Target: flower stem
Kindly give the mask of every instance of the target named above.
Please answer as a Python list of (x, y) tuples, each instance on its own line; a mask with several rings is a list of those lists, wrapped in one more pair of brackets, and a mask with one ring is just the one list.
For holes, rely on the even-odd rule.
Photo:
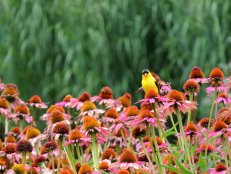
[(97, 170), (98, 166), (98, 158), (99, 160), (98, 155), (98, 147), (96, 137), (96, 135), (92, 135), (92, 144), (91, 148), (92, 146), (92, 151), (93, 165), (95, 170)]
[(147, 151), (143, 141), (142, 142), (142, 138), (140, 141), (144, 150), (146, 156), (150, 164), (152, 172), (156, 173), (153, 163), (151, 160), (149, 155)]
[[(191, 120), (191, 117), (192, 111), (193, 110), (189, 109), (187, 121), (187, 123), (188, 125)], [(193, 101), (193, 92), (190, 92), (189, 95), (189, 101)]]
[(57, 173), (59, 173), (61, 162), (62, 149), (63, 141), (63, 137), (61, 137), (63, 136), (59, 137), (58, 142), (59, 152), (58, 156), (58, 160)]
[(65, 151), (68, 162), (75, 174), (77, 174), (75, 167), (75, 162), (73, 154), (74, 154), (71, 149), (71, 147), (67, 146), (65, 148), (64, 146), (64, 151)]
[(26, 152), (22, 152), (22, 164), (24, 164), (25, 166), (26, 162)]
[(185, 132), (184, 132), (182, 120), (180, 112), (177, 110), (176, 112), (178, 121), (179, 123), (180, 131), (182, 135), (182, 146), (183, 146), (185, 150), (185, 154), (186, 160), (190, 161), (189, 162), (191, 171), (192, 171), (192, 166), (190, 158), (190, 152), (189, 154), (188, 144), (186, 140)]
[[(175, 122), (174, 122), (172, 114), (170, 114), (170, 118), (171, 122), (176, 134), (179, 134), (178, 130), (177, 130)], [(182, 144), (182, 139), (181, 139), (177, 136), (176, 135), (177, 138), (181, 149), (184, 150)], [(179, 123), (179, 122), (178, 121), (178, 123)]]
[(210, 112), (208, 125), (206, 133), (206, 142), (205, 157), (205, 163), (207, 163), (208, 149), (209, 137), (208, 133), (209, 135), (209, 131), (211, 123), (213, 112), (214, 108), (214, 104), (217, 97), (217, 94), (218, 82), (215, 82), (215, 91), (214, 93), (211, 107)]
[(23, 131), (23, 120), (21, 119), (19, 119), (19, 125), (21, 134)]
[(5, 136), (8, 132), (9, 128), (9, 121), (7, 117), (5, 117)]
[(133, 128), (130, 128), (130, 129), (129, 133), (130, 131), (129, 137), (129, 141), (127, 145), (128, 146), (126, 147), (130, 149), (131, 145), (132, 135)]

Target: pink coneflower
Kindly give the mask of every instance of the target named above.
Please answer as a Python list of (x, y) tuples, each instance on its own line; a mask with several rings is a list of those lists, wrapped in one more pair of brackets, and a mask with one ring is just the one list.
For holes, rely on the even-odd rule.
[[(78, 172), (78, 174), (89, 174), (93, 172), (94, 170), (87, 164), (82, 164)], [(97, 165), (97, 167), (98, 167), (98, 166)]]
[(92, 102), (90, 101), (86, 101), (82, 104), (84, 105), (81, 107), (81, 114), (80, 112), (79, 117), (81, 117), (87, 115), (98, 117), (99, 115), (104, 113), (105, 111), (101, 109), (97, 109), (96, 105)]
[(184, 113), (188, 112), (191, 109), (196, 109), (196, 103), (191, 101), (186, 100), (186, 98), (182, 92), (175, 90), (173, 90), (168, 93), (167, 98), (170, 99), (166, 102), (164, 102), (164, 106), (162, 106), (159, 110), (163, 115), (167, 116), (172, 113), (178, 110)]
[(107, 148), (101, 155), (101, 159), (103, 160), (107, 160), (105, 159), (110, 160), (115, 160), (117, 156), (117, 154), (115, 150), (111, 148)]
[(70, 118), (71, 117), (67, 114), (65, 114), (65, 111), (63, 107), (61, 106), (56, 105), (52, 105), (47, 109), (46, 113), (41, 116), (40, 119), (47, 122), (48, 123), (50, 123), (50, 117), (52, 112), (54, 111), (58, 111), (64, 113), (64, 116), (66, 120), (69, 120)]
[(19, 92), (17, 86), (14, 84), (6, 84), (2, 92), (2, 96), (6, 98), (10, 103), (14, 102), (18, 97), (19, 96)]
[(127, 107), (131, 106), (131, 102), (132, 98), (131, 94), (127, 93), (125, 93), (125, 94), (117, 99), (122, 105), (122, 106), (126, 108)]
[(70, 102), (72, 98), (72, 96), (70, 95), (66, 95), (62, 100), (61, 102), (56, 103), (56, 105), (64, 107), (68, 107), (69, 108), (71, 104), (71, 102)]
[(208, 83), (208, 79), (204, 77), (206, 76), (204, 74), (200, 67), (196, 66), (194, 66), (191, 71), (189, 77), (190, 79), (194, 79), (196, 82), (203, 83)]
[(146, 126), (152, 125), (152, 126), (156, 127), (158, 126), (157, 121), (157, 120), (154, 116), (154, 115), (151, 111), (147, 110), (144, 110), (140, 111), (139, 115), (132, 120), (128, 122), (129, 125), (134, 126), (138, 125), (143, 124)]
[(17, 105), (14, 110), (14, 114), (13, 114), (9, 117), (16, 122), (18, 122), (19, 119), (25, 120), (27, 123), (31, 123), (32, 121), (32, 117), (30, 116), (30, 112), (28, 107), (25, 105)]
[(222, 108), (218, 113), (215, 119), (218, 120), (222, 120), (223, 121), (228, 125), (230, 125), (231, 123), (231, 108)]
[(189, 95), (191, 92), (194, 96), (198, 96), (197, 95), (200, 91), (200, 87), (198, 83), (199, 82), (194, 81), (196, 80), (190, 79), (188, 80), (184, 83), (183, 88), (186, 94)]
[[(227, 86), (222, 83), (222, 81), (218, 81), (217, 84), (217, 91), (220, 92), (227, 91), (228, 90)], [(206, 93), (209, 94), (215, 91), (216, 87), (215, 86), (215, 82), (213, 81), (212, 80), (211, 84), (212, 85), (206, 88)]]
[(124, 127), (119, 127), (121, 128), (112, 129), (112, 135), (110, 135), (109, 139), (108, 137), (108, 141), (109, 141), (111, 146), (114, 146), (119, 145), (121, 147), (125, 147), (127, 145), (127, 141), (126, 140), (128, 139), (129, 135), (129, 131)]
[(229, 171), (227, 167), (223, 164), (219, 163), (221, 164), (217, 164), (215, 168), (210, 168), (208, 171), (209, 173), (214, 174), (227, 174)]
[(228, 127), (228, 125), (224, 122), (220, 120), (216, 120), (213, 125), (212, 130), (210, 133), (210, 137), (214, 137), (218, 135), (222, 135)]
[(185, 135), (189, 135), (190, 137), (195, 136), (201, 136), (201, 135), (198, 131), (198, 129), (195, 124), (194, 125), (191, 121), (190, 123), (186, 125), (184, 129), (185, 133)]
[(225, 92), (222, 92), (222, 94), (221, 92), (216, 100), (217, 103), (224, 103), (222, 104), (226, 105), (231, 103), (231, 98), (229, 97), (228, 96)]
[(142, 99), (135, 103), (137, 103), (152, 104), (156, 102), (162, 102), (160, 103), (165, 102), (168, 100), (166, 97), (160, 96), (159, 95), (155, 90), (150, 89), (150, 91), (149, 89), (145, 95), (144, 99)]
[(91, 97), (89, 93), (88, 92), (84, 92), (77, 98), (71, 98), (70, 101), (70, 108), (76, 108), (77, 111), (79, 111), (83, 105), (84, 102), (86, 101), (90, 101)]
[(139, 169), (141, 166), (139, 162), (138, 163), (138, 159), (137, 157), (131, 149), (126, 149), (128, 148), (124, 149), (123, 150), (123, 151), (119, 158), (119, 161), (112, 164), (111, 163), (111, 168), (119, 167), (125, 169)]
[(114, 108), (109, 108), (106, 112), (103, 118), (102, 117), (103, 121), (104, 122), (107, 124), (108, 123), (114, 123), (119, 116), (119, 115), (116, 109)]
[(222, 81), (224, 77), (224, 73), (223, 72), (220, 68), (216, 67), (217, 68), (212, 69), (210, 73), (209, 77), (211, 81), (218, 81), (216, 82), (221, 81)]
[(39, 109), (43, 109), (48, 107), (46, 103), (42, 102), (42, 99), (37, 95), (35, 95), (31, 97), (28, 102), (27, 102), (29, 106), (34, 107)]
[(137, 106), (130, 106), (126, 108), (125, 111), (123, 111), (120, 115), (118, 119), (118, 121), (123, 122), (125, 125), (126, 123), (126, 121), (131, 120), (132, 120), (138, 115), (140, 111)]
[(65, 146), (71, 144), (75, 144), (79, 146), (84, 146), (84, 145), (88, 146), (90, 144), (91, 140), (90, 138), (84, 136), (84, 134), (77, 128), (73, 129), (75, 130), (70, 131), (69, 135), (68, 136), (68, 141), (63, 145)]
[(94, 102), (100, 103), (98, 104), (100, 105), (104, 105), (108, 108), (112, 107), (116, 107), (117, 109), (117, 107), (121, 108), (121, 106), (120, 102), (114, 99), (113, 98), (113, 92), (111, 88), (107, 86), (105, 88), (104, 86), (101, 90), (99, 95), (97, 96), (92, 97), (91, 101)]
[(205, 152), (207, 148), (208, 153), (211, 153), (215, 151), (219, 151), (219, 149), (215, 148), (211, 145), (209, 143), (208, 147), (206, 144), (201, 144), (200, 147), (197, 148), (196, 151), (198, 154), (201, 153), (205, 153)]
[(0, 114), (4, 115), (6, 118), (9, 118), (11, 113), (10, 110), (10, 104), (9, 103), (5, 98), (1, 97), (0, 98)]
[(93, 117), (88, 115), (89, 116), (84, 116), (83, 119), (83, 126), (82, 128), (85, 134), (86, 135), (90, 135), (94, 134), (96, 137), (96, 138), (100, 144), (106, 141), (106, 137), (108, 136), (106, 136), (108, 133), (108, 129), (104, 127), (101, 127), (100, 124), (97, 119)]

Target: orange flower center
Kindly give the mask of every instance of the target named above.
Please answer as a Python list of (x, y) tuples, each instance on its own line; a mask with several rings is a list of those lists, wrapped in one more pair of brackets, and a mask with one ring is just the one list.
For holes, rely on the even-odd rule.
[(167, 95), (167, 96), (170, 100), (171, 99), (178, 101), (184, 101), (185, 99), (185, 97), (183, 93), (179, 91), (175, 90), (170, 91)]
[(83, 112), (91, 110), (96, 109), (96, 107), (94, 103), (90, 101), (85, 101), (81, 109), (81, 112)]
[(100, 123), (93, 117), (89, 116), (84, 116), (83, 120), (83, 124), (84, 130), (88, 130), (93, 129), (97, 127), (100, 127)]
[(128, 149), (124, 149), (120, 157), (120, 162), (122, 163), (123, 162), (132, 163), (136, 163), (138, 160), (136, 156), (133, 152), (132, 150)]
[(32, 96), (29, 100), (29, 103), (42, 103), (42, 99), (37, 95)]
[(139, 109), (135, 106), (131, 106), (127, 108), (126, 108), (125, 112), (126, 116), (137, 116), (139, 113)]

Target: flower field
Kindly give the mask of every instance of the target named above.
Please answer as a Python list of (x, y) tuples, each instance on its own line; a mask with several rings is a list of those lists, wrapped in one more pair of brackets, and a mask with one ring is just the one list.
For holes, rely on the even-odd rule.
[[(157, 89), (140, 88), (140, 101), (133, 101), (131, 93), (125, 93), (119, 97), (113, 96), (113, 88), (106, 86), (102, 88), (98, 95), (92, 95), (85, 91), (77, 97), (67, 94), (62, 100), (55, 103), (48, 103), (39, 96), (34, 94), (28, 101), (22, 101), (18, 87), (14, 84), (0, 84), (1, 95), (0, 100), (1, 127), (0, 152), (0, 173), (13, 174), (83, 174), (192, 174), (225, 174), (231, 173), (231, 99), (229, 95), (231, 84), (230, 74), (226, 77), (221, 69), (217, 67), (211, 70), (209, 76), (205, 76), (202, 70), (197, 66), (192, 68), (187, 80), (184, 84), (181, 91), (171, 88), (171, 84), (163, 81), (156, 73), (151, 73), (156, 82)], [(203, 89), (211, 99), (210, 110), (206, 111), (207, 115), (203, 116), (197, 114), (197, 108), (203, 107), (197, 99)], [(44, 130), (39, 129), (38, 120), (42, 120), (46, 125)]]

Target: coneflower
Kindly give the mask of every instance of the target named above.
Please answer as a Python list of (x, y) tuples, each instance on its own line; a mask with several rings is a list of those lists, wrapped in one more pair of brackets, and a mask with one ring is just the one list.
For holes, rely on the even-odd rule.
[(104, 171), (105, 172), (109, 172), (110, 164), (108, 162), (104, 161), (103, 161), (99, 163), (99, 168), (98, 166), (99, 169)]
[(30, 158), (30, 162), (31, 160), (31, 155), (30, 153), (32, 152), (33, 148), (31, 144), (28, 140), (21, 140), (17, 142), (16, 151), (22, 154), (22, 163), (25, 164), (26, 164), (26, 154), (29, 153), (30, 155), (29, 154)]
[(64, 113), (58, 110), (53, 110), (50, 114), (50, 121), (52, 124), (65, 120)]
[(91, 95), (87, 92), (83, 92), (78, 98), (78, 100), (82, 102), (89, 101), (90, 101)]
[(107, 86), (105, 87), (103, 87), (100, 92), (99, 96), (103, 99), (113, 99), (113, 92), (111, 88)]
[(86, 174), (90, 173), (94, 171), (88, 164), (82, 164), (78, 172), (78, 174)]
[(7, 154), (11, 154), (16, 152), (16, 143), (8, 143), (4, 146), (3, 151)]
[(216, 81), (221, 81), (224, 77), (224, 73), (223, 72), (220, 68), (216, 67), (217, 68), (212, 69), (210, 73), (209, 77), (213, 82), (213, 80)]
[(193, 79), (200, 83), (207, 83), (208, 81), (205, 77), (204, 73), (203, 72), (200, 67), (196, 66), (194, 67), (193, 67), (189, 75), (189, 78), (192, 79)]
[(14, 110), (14, 114), (11, 116), (14, 121), (15, 119), (16, 123), (19, 119), (20, 130), (22, 131), (23, 129), (23, 124), (24, 120), (28, 123), (30, 123), (32, 121), (32, 117), (30, 116), (30, 112), (29, 108), (25, 105), (17, 105)]
[(111, 148), (108, 148), (102, 153), (101, 158), (103, 160), (107, 159), (110, 160), (115, 160), (117, 156), (117, 154), (115, 150)]
[(14, 136), (10, 136), (10, 135), (5, 138), (5, 143), (16, 143), (17, 140), (16, 139)]
[(127, 107), (131, 106), (131, 102), (132, 98), (131, 94), (127, 93), (125, 93), (125, 94), (117, 99), (123, 106), (124, 107), (126, 108)]
[(24, 164), (14, 164), (12, 167), (12, 168), (16, 174), (25, 174), (26, 172), (26, 168)]
[(6, 98), (10, 103), (14, 102), (19, 95), (19, 92), (17, 86), (14, 84), (6, 84), (2, 92), (2, 96)]
[(8, 133), (9, 123), (8, 118), (9, 118), (11, 113), (10, 110), (10, 105), (6, 98), (2, 97), (0, 97), (0, 114), (4, 116), (5, 116), (5, 134)]
[(69, 125), (65, 122), (59, 122), (57, 123), (56, 123), (52, 131), (54, 134), (58, 134), (59, 135), (58, 140), (59, 153), (58, 158), (58, 166), (57, 170), (59, 173), (61, 159), (62, 149), (63, 144), (64, 136), (67, 136), (69, 133), (70, 129)]
[(130, 172), (129, 171), (125, 169), (122, 169), (118, 171), (117, 174), (130, 174)]

